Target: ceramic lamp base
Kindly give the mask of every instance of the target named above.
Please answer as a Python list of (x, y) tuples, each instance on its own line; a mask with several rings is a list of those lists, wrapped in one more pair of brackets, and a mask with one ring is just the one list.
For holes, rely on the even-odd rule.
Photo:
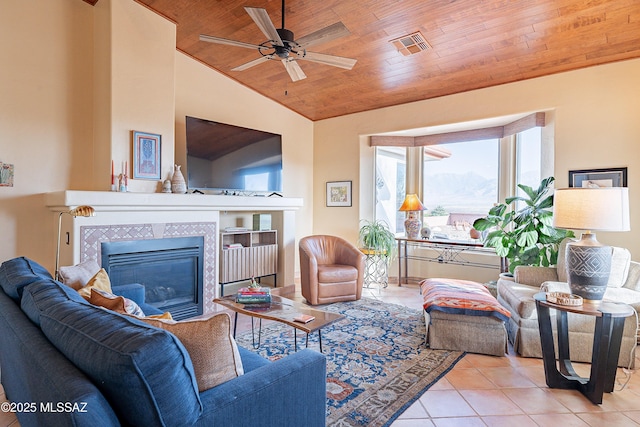
[(418, 216), (419, 212), (415, 212), (411, 211), (413, 212), (408, 212), (407, 217), (404, 223), (406, 236), (410, 239), (419, 239), (421, 230), (422, 223)]
[(607, 287), (611, 266), (611, 248), (600, 244), (596, 239), (595, 234), (588, 233), (584, 233), (580, 241), (569, 243), (566, 250), (568, 281), (572, 294), (578, 295), (587, 300), (602, 300)]

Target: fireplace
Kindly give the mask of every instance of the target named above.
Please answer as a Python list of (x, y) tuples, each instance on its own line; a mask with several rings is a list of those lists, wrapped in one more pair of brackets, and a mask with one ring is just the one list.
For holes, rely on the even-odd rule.
[(132, 283), (138, 283), (145, 286), (145, 302), (163, 311), (169, 311), (176, 320), (197, 316), (203, 314), (203, 275), (204, 253), (204, 236), (122, 241), (101, 243), (101, 265), (107, 271), (112, 285), (120, 285)]

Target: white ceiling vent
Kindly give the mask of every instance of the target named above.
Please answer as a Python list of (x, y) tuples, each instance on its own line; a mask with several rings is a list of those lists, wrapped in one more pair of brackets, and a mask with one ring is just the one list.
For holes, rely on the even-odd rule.
[(420, 32), (416, 32), (390, 41), (394, 46), (398, 52), (405, 56), (413, 55), (429, 49), (432, 48)]

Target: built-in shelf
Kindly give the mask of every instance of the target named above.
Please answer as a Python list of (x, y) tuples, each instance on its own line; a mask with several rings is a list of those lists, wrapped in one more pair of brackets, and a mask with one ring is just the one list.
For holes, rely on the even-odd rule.
[(221, 247), (220, 266), (220, 287), (221, 295), (225, 294), (224, 290), (226, 284), (273, 275), (277, 275), (278, 257), (277, 230), (265, 230), (263, 231), (244, 231), (222, 232), (220, 236)]

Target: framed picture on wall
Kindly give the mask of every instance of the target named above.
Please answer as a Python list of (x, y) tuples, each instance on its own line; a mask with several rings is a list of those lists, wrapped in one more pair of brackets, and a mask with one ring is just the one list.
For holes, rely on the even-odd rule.
[(133, 131), (133, 179), (161, 180), (161, 135), (136, 131)]
[(569, 187), (595, 188), (606, 187), (627, 187), (627, 170), (626, 166), (621, 168), (596, 169), (584, 170), (577, 170), (569, 171)]
[(348, 207), (352, 206), (352, 181), (335, 181), (326, 183), (326, 207)]

